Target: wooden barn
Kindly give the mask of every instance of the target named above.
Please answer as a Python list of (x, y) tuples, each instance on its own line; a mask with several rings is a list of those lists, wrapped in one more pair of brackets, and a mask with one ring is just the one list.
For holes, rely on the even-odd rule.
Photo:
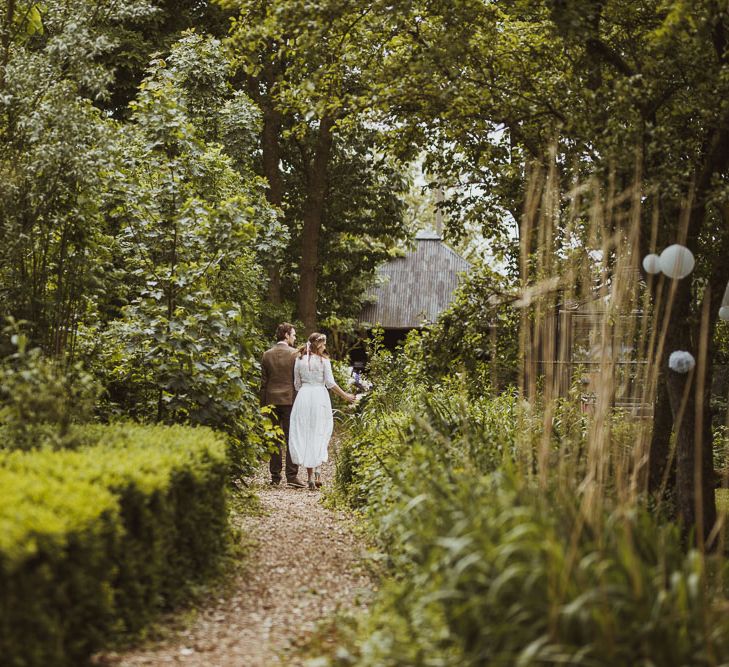
[(393, 348), (411, 329), (420, 329), (435, 321), (440, 313), (446, 309), (452, 300), (462, 274), (470, 270), (470, 264), (442, 241), (441, 235), (433, 231), (421, 231), (416, 236), (414, 248), (402, 257), (394, 258), (378, 269), (382, 281), (372, 294), (372, 301), (364, 307), (359, 317), (359, 324), (366, 329), (381, 325), (385, 332), (385, 345)]

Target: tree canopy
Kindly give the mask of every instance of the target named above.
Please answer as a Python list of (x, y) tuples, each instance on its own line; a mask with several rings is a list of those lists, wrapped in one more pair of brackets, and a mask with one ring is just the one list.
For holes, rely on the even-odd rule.
[[(484, 360), (470, 352), (487, 344), (513, 376), (518, 335), (531, 321), (514, 313), (519, 291), (529, 291), (576, 248), (589, 255), (591, 210), (607, 211), (605, 235), (628, 237), (628, 221), (636, 210), (639, 224), (632, 250), (640, 256), (680, 241), (699, 259), (695, 273), (673, 286), (671, 308), (659, 304), (659, 282), (640, 276), (666, 326), (655, 393), (651, 480), (663, 478), (672, 429), (678, 431), (678, 511), (690, 525), (694, 519), (696, 433), (701, 432), (702, 465), (710, 467), (712, 440), (712, 372), (726, 334), (717, 321), (718, 304), (728, 280), (729, 94), (727, 9), (717, 0), (585, 0), (425, 0), (386, 2), (379, 0), (227, 0), (174, 3), (152, 0), (35, 2), (7, 0), (0, 15), (0, 250), (0, 315), (13, 318), (0, 350), (17, 365), (17, 329), (49, 357), (67, 365), (82, 360), (103, 388), (99, 415), (133, 414), (143, 419), (224, 424), (234, 438), (244, 438), (234, 407), (250, 397), (264, 329), (289, 318), (308, 331), (323, 327), (350, 331), (379, 265), (413, 234), (405, 203), (412, 192), (411, 161), (420, 159), (430, 187), (445, 192), (446, 236), (451, 243), (468, 243), (476, 229), (506, 275), (498, 277), (485, 265), (422, 344), (435, 359), (460, 325), (456, 356), (479, 376)], [(691, 349), (706, 367), (703, 390), (668, 371), (667, 354), (674, 349)], [(510, 330), (493, 346), (491, 322)], [(710, 468), (704, 469), (702, 495), (710, 498)], [(556, 220), (554, 233), (545, 231), (544, 218)], [(497, 309), (486, 291), (503, 295)], [(538, 260), (545, 250), (556, 262)], [(589, 271), (575, 279), (589, 283)]]

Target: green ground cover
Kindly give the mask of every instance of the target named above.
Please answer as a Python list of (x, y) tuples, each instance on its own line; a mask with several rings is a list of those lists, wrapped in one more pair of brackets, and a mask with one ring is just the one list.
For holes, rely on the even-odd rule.
[[(549, 475), (535, 475), (529, 455), (544, 423), (511, 393), (475, 398), (460, 393), (457, 384), (443, 379), (433, 384), (406, 357), (389, 364), (390, 371), (345, 430), (338, 457), (338, 498), (358, 511), (377, 543), (390, 572), (371, 611), (341, 644), (332, 663), (338, 665), (605, 665), (720, 665), (729, 660), (729, 629), (723, 585), (723, 560), (719, 554), (706, 557), (688, 547), (677, 523), (665, 519), (648, 500), (635, 503), (621, 502), (616, 489), (609, 490), (590, 506), (590, 486), (573, 473), (584, 470), (588, 417), (574, 412), (567, 403), (558, 407), (553, 419), (558, 425), (548, 457)], [(622, 423), (615, 437), (628, 439), (630, 430)], [(720, 504), (727, 505), (727, 491), (719, 491)]]

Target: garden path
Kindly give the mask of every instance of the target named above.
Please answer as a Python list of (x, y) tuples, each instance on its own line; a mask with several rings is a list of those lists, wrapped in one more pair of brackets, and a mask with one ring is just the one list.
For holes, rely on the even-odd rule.
[[(334, 615), (365, 608), (374, 591), (374, 579), (367, 565), (365, 546), (355, 534), (351, 520), (344, 514), (325, 508), (318, 493), (282, 486), (273, 488), (267, 484), (267, 469), (263, 466), (253, 481), (254, 490), (259, 494), (262, 513), (251, 516), (241, 516), (238, 520), (244, 543), (253, 542), (246, 552), (244, 565), (228, 587), (197, 609), (190, 621), (176, 615), (162, 630), (169, 636), (157, 643), (120, 653), (109, 652), (97, 657), (96, 665), (127, 667), (167, 665), (185, 665), (191, 667), (267, 667), (304, 665), (312, 650), (336, 640)], [(334, 466), (330, 463), (323, 466), (322, 477), (326, 489), (333, 476)]]

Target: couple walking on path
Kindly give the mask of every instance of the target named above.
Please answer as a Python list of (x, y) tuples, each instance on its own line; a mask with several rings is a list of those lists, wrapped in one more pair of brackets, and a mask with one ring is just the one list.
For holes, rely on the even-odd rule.
[[(260, 397), (262, 405), (273, 405), (279, 424), (283, 431), (286, 448), (286, 461), (285, 470), (287, 485), (301, 489), (305, 486), (298, 477), (299, 465), (307, 469), (307, 486), (311, 491), (322, 485), (317, 467), (328, 460), (328, 446), (333, 430), (332, 408), (328, 389), (333, 391), (349, 402), (354, 402), (355, 396), (342, 390), (335, 382), (330, 361), (326, 349), (326, 335), (316, 332), (310, 335), (306, 344), (299, 348), (295, 348), (296, 330), (290, 323), (280, 323), (277, 328), (275, 345), (264, 353), (262, 360), (262, 379)], [(269, 465), (272, 485), (278, 485), (281, 481), (283, 462), (281, 442), (277, 451), (272, 454)]]

